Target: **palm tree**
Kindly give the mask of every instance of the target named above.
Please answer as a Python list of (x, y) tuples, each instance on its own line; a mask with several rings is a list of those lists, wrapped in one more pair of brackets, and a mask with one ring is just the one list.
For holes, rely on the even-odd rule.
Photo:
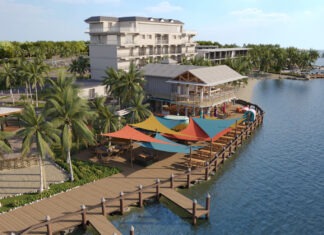
[(138, 70), (132, 62), (129, 67), (129, 68), (128, 72), (124, 72), (122, 76), (121, 75), (121, 80), (114, 86), (116, 90), (120, 93), (118, 94), (121, 99), (122, 104), (127, 105), (128, 105), (134, 96), (136, 94), (143, 91), (143, 87), (146, 81), (144, 80), (142, 71)]
[(74, 74), (78, 73), (80, 78), (84, 78), (84, 76), (89, 70), (90, 72), (90, 63), (88, 58), (84, 58), (83, 56), (80, 56), (76, 59), (71, 61), (71, 63), (68, 69), (68, 71), (74, 73)]
[(41, 58), (37, 58), (32, 62), (28, 63), (26, 67), (26, 75), (28, 80), (32, 83), (32, 87), (35, 88), (36, 98), (36, 107), (38, 107), (38, 86), (43, 87), (44, 85), (44, 74), (47, 73), (48, 69), (49, 69), (47, 65), (43, 62)]
[(11, 147), (8, 141), (8, 137), (9, 138), (15, 135), (15, 133), (13, 132), (8, 132), (0, 131), (0, 158), (2, 155), (2, 153), (11, 153), (12, 151)]
[(15, 84), (16, 76), (15, 70), (13, 66), (9, 63), (5, 63), (4, 65), (3, 63), (3, 68), (0, 74), (2, 82), (3, 82), (5, 87), (10, 89), (10, 93), (12, 100), (13, 105), (15, 101), (14, 98), (12, 90), (12, 86)]
[(113, 68), (107, 68), (105, 71), (106, 76), (103, 77), (103, 85), (107, 86), (106, 87), (107, 94), (110, 94), (115, 98), (119, 96), (120, 92), (116, 87), (118, 83), (122, 80), (122, 77), (124, 73), (122, 70), (116, 70)]
[(22, 123), (23, 128), (18, 131), (17, 135), (23, 137), (22, 150), (22, 155), (25, 156), (32, 151), (31, 150), (32, 144), (36, 143), (36, 150), (39, 156), (40, 178), (40, 192), (42, 192), (44, 188), (43, 178), (42, 161), (47, 155), (54, 157), (54, 154), (51, 148), (51, 145), (59, 142), (59, 131), (53, 125), (53, 124), (47, 121), (43, 113), (37, 115), (34, 108), (31, 104), (27, 104), (24, 109), (20, 116)]
[(138, 93), (131, 99), (130, 104), (131, 108), (130, 109), (132, 113), (132, 123), (136, 123), (141, 121), (144, 120), (151, 115), (151, 113), (148, 108), (149, 106), (149, 104), (147, 103), (143, 104), (144, 96), (142, 93)]
[[(70, 180), (74, 181), (73, 171), (71, 157), (71, 152), (72, 144), (75, 143), (77, 148), (79, 147), (81, 142), (86, 145), (94, 143), (94, 138), (93, 134), (87, 125), (87, 122), (94, 113), (90, 111), (86, 100), (81, 99), (78, 95), (78, 89), (72, 86), (67, 86), (62, 89), (62, 92), (58, 93), (52, 93), (49, 98), (47, 102), (47, 114), (52, 117), (52, 122), (56, 128), (61, 129), (61, 142), (63, 150), (66, 155), (70, 168)], [(55, 86), (59, 88), (59, 85)]]

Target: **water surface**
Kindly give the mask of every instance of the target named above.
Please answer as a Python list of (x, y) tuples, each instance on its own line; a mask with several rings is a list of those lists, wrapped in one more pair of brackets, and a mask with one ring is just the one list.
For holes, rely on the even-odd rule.
[(212, 196), (210, 221), (202, 220), (198, 226), (192, 226), (189, 220), (179, 217), (175, 210), (164, 204), (155, 204), (148, 206), (144, 209), (138, 209), (125, 216), (112, 220), (115, 226), (125, 234), (129, 234), (130, 225), (134, 225), (136, 234), (295, 234), (324, 234), (324, 90), (324, 80), (301, 81), (281, 80), (262, 80), (255, 87), (253, 101), (261, 106), (266, 112), (263, 126), (258, 129), (253, 135), (210, 181), (197, 185), (188, 190), (180, 191), (185, 195), (203, 204), (208, 191)]

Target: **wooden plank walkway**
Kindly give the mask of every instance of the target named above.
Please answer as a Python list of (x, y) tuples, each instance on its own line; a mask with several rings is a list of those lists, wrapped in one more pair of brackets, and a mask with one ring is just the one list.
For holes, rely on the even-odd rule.
[[(193, 215), (193, 200), (190, 199), (177, 192), (176, 190), (172, 189), (162, 189), (161, 191), (161, 195), (188, 212), (191, 215)], [(204, 207), (198, 204), (196, 206), (196, 217), (198, 218), (203, 216), (209, 213), (209, 211)]]
[(112, 223), (108, 221), (106, 217), (102, 215), (90, 215), (88, 221), (89, 219), (89, 223), (101, 234), (110, 234), (121, 235), (121, 234), (118, 230)]
[[(190, 187), (190, 182), (202, 179), (207, 180), (211, 171), (216, 170), (218, 165), (222, 164), (232, 151), (227, 151), (236, 146), (241, 145), (243, 140), (247, 138), (249, 133), (262, 121), (262, 117), (260, 122), (256, 125), (245, 130), (242, 133), (231, 146), (228, 146), (218, 154), (218, 158), (210, 162), (210, 165), (190, 171), (187, 170), (187, 165), (188, 159), (182, 154), (177, 154), (165, 156), (161, 156), (159, 161), (145, 168), (135, 165), (132, 169), (129, 163), (112, 160), (109, 164), (122, 167), (123, 171), (121, 173), (96, 181), (57, 195), (14, 210), (0, 215), (0, 234), (11, 234), (11, 232), (20, 233), (28, 228), (32, 228), (23, 234), (46, 234), (49, 224), (54, 234), (55, 233), (80, 225), (82, 220), (80, 206), (85, 204), (86, 208), (87, 218), (91, 218), (92, 215), (103, 215), (101, 204), (101, 197), (107, 200), (104, 205), (105, 213), (118, 212), (123, 214), (125, 208), (134, 205), (138, 205), (140, 201), (139, 196), (144, 200), (160, 194), (158, 193), (164, 191), (167, 196), (172, 197), (177, 204), (189, 210), (188, 203), (182, 204), (179, 199), (174, 198), (181, 198), (186, 201), (191, 200), (181, 195), (174, 191), (166, 189), (182, 186)], [(202, 207), (197, 205), (196, 217), (206, 213)], [(44, 220), (48, 214), (51, 218), (50, 222)], [(139, 192), (139, 185), (143, 185), (143, 192)], [(158, 178), (162, 183), (155, 183)], [(176, 194), (176, 196), (169, 196), (172, 194)]]

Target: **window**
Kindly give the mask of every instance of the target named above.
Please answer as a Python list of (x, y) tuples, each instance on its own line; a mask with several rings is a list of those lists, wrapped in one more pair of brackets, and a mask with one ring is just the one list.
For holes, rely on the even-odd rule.
[(142, 39), (145, 39), (145, 35), (142, 35)]
[(147, 35), (148, 39), (152, 39), (152, 35)]

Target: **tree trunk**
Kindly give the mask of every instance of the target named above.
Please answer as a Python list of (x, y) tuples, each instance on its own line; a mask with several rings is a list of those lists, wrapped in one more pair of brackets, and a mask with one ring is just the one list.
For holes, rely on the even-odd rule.
[(31, 104), (33, 104), (33, 100), (32, 93), (31, 85), (29, 83), (29, 91), (31, 99)]
[(35, 84), (35, 88), (36, 100), (36, 108), (38, 108), (38, 93), (37, 84)]
[(70, 180), (71, 182), (74, 181), (73, 169), (72, 165), (71, 156), (70, 149), (68, 149), (67, 154), (67, 162), (69, 163), (70, 171)]
[(43, 192), (44, 187), (43, 178), (43, 174), (42, 163), (42, 159), (40, 155), (39, 156), (39, 162), (40, 176), (40, 187), (39, 191), (40, 193)]
[(12, 100), (13, 106), (15, 103), (14, 97), (11, 86), (10, 88), (10, 93)]

